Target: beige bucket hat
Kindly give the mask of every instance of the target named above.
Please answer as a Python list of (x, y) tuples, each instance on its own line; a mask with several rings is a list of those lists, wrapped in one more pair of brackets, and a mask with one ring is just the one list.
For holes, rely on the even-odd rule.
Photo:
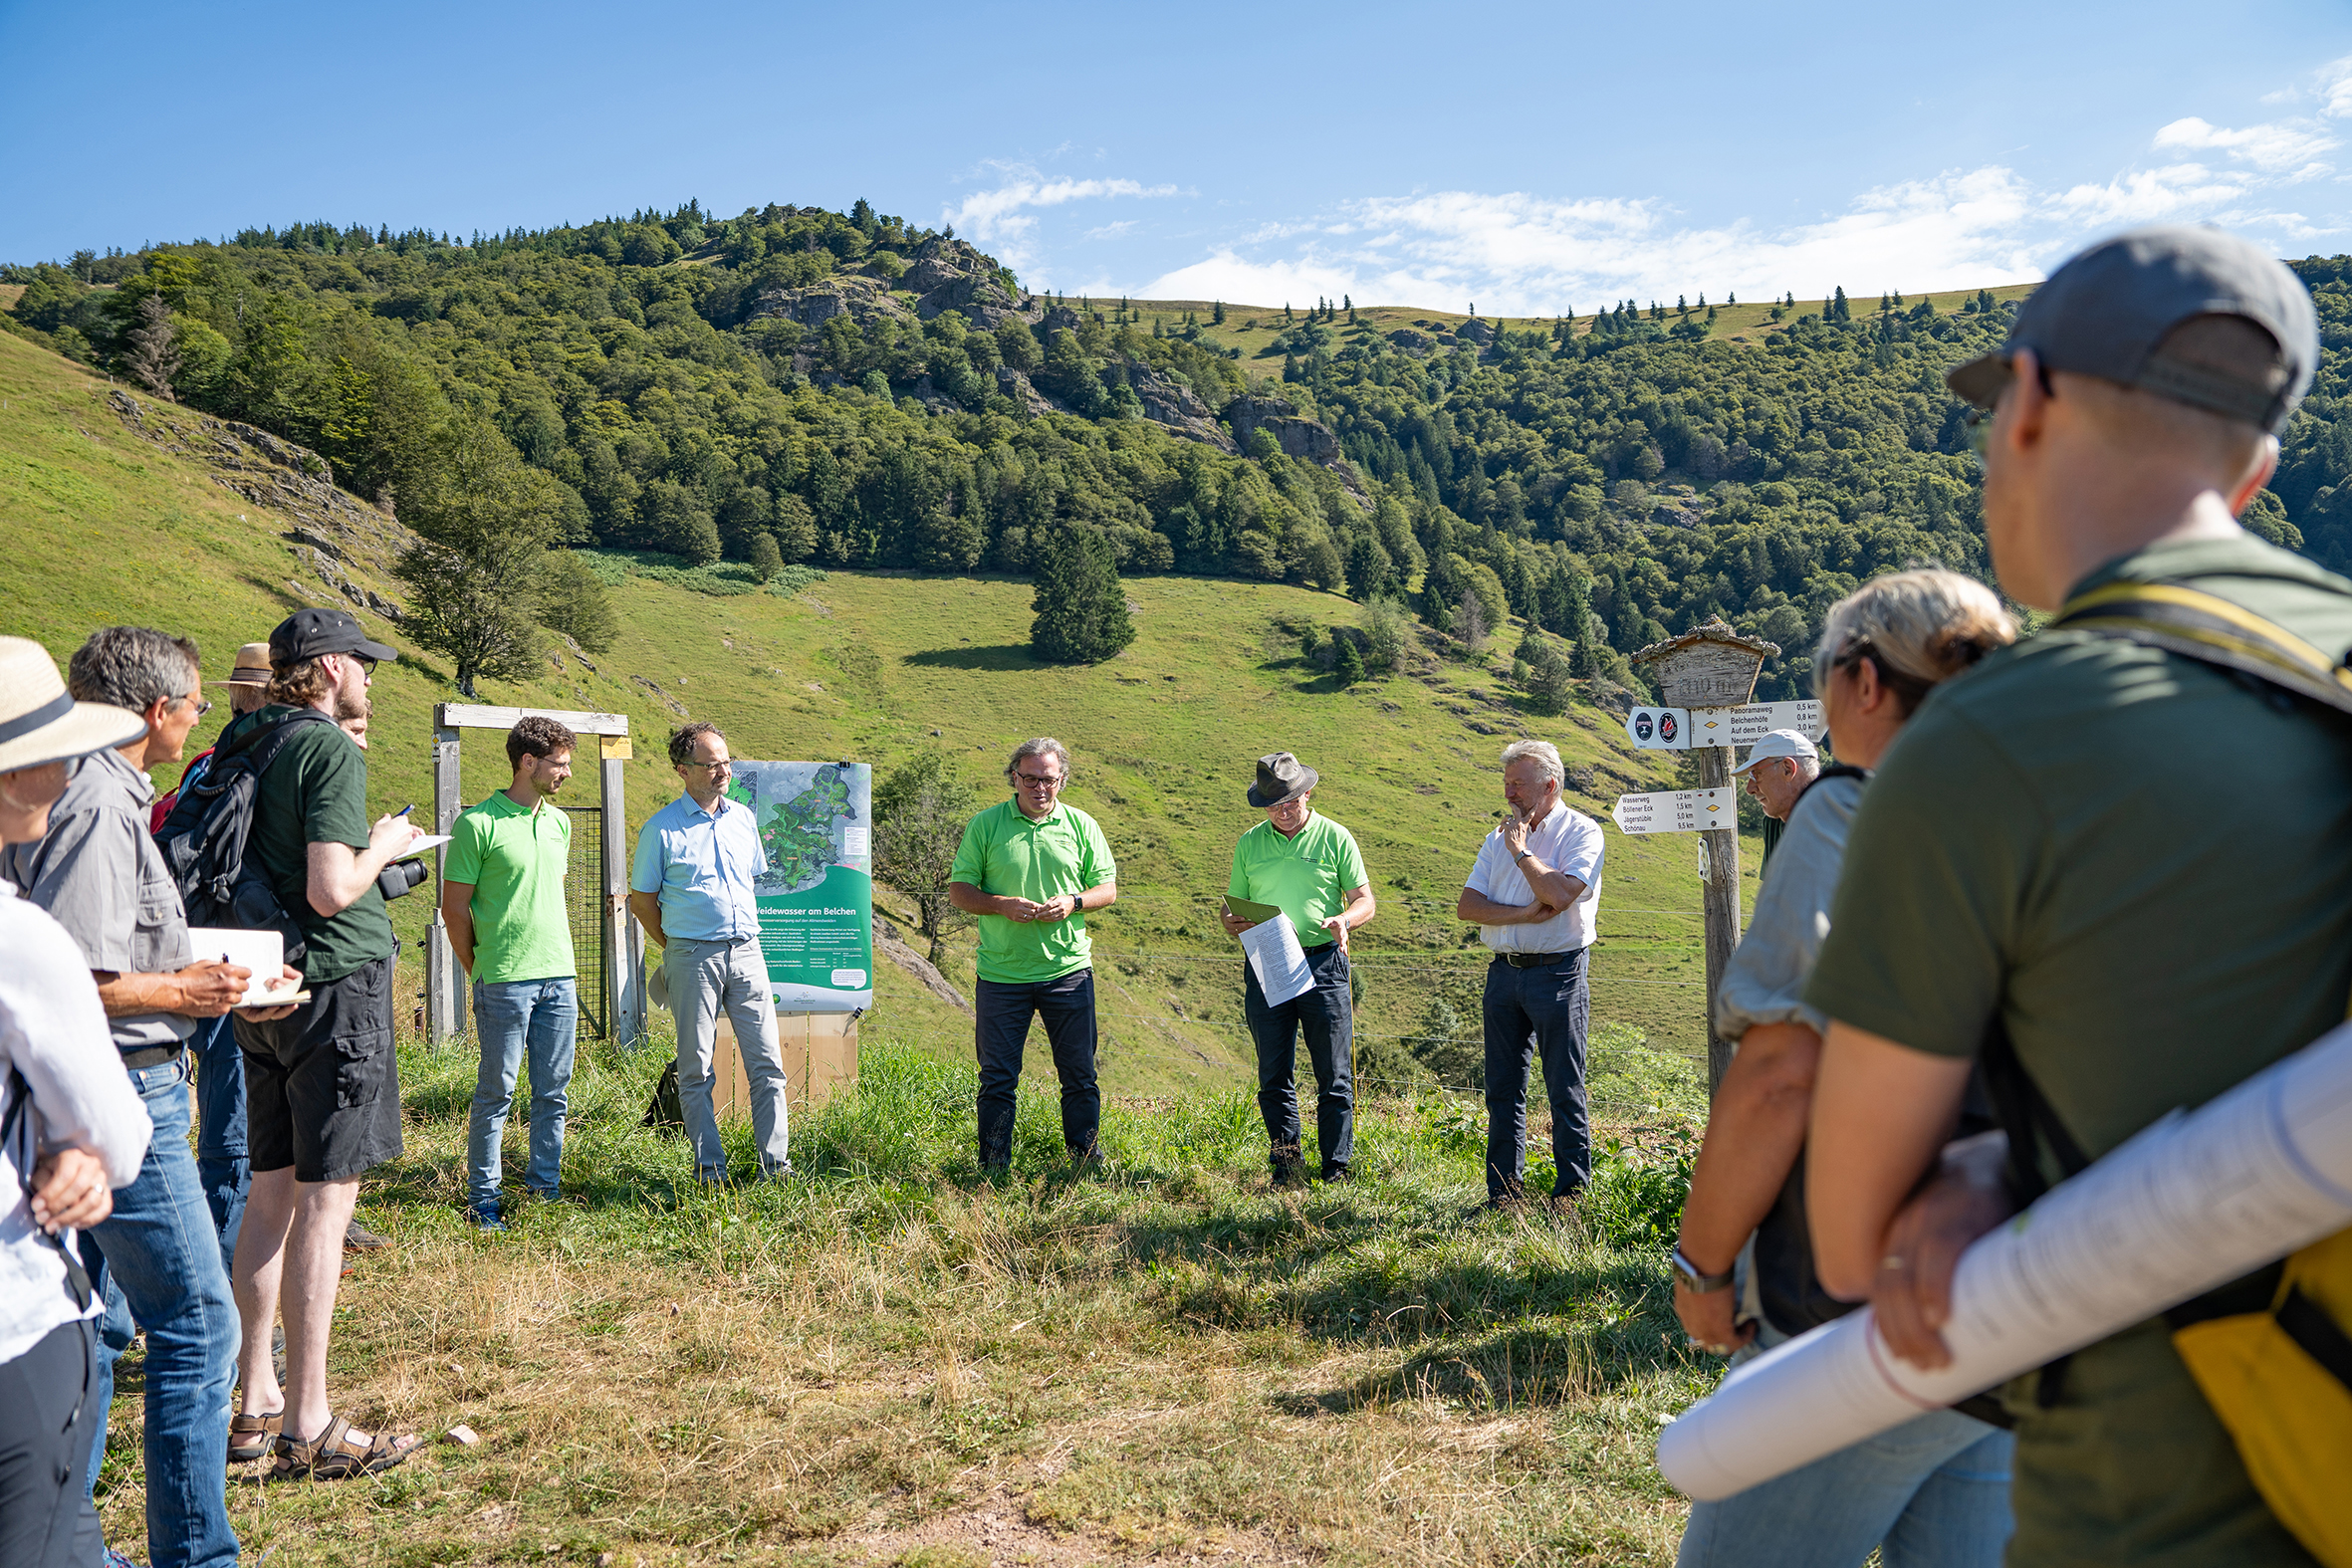
[(0, 773), (10, 773), (127, 745), (146, 733), (144, 717), (120, 707), (76, 701), (69, 694), (54, 657), (40, 643), (20, 637), (0, 636)]

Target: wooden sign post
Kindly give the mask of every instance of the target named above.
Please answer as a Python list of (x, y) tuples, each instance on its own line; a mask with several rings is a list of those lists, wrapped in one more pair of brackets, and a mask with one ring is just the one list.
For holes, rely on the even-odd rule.
[[(1684, 635), (1647, 647), (1632, 657), (1634, 665), (1647, 667), (1665, 705), (1675, 709), (1734, 708), (1750, 703), (1763, 660), (1779, 652), (1778, 645), (1742, 635), (1717, 618)], [(1741, 934), (1740, 853), (1736, 811), (1727, 826), (1700, 831), (1705, 938), (1710, 1094), (1721, 1079), (1731, 1057), (1731, 1043), (1722, 1039), (1715, 1025), (1715, 998)], [(1731, 788), (1735, 750), (1730, 746), (1695, 744), (1691, 744), (1701, 791)]]

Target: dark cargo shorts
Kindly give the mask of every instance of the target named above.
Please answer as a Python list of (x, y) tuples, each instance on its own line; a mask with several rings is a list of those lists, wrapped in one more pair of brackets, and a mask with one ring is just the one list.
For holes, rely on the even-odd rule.
[(402, 1151), (400, 1098), (392, 1036), (392, 957), (386, 956), (337, 981), (312, 987), (313, 999), (284, 1019), (262, 1022), (237, 1017), (234, 1030), (244, 1055), (250, 1169), (256, 1174), (293, 1167), (298, 1182), (315, 1183), (354, 1179)]

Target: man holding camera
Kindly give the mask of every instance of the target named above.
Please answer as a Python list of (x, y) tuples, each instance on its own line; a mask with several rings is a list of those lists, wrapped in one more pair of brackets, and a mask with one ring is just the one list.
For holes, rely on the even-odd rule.
[(501, 1231), (502, 1136), (527, 1050), (531, 1083), (527, 1191), (547, 1201), (557, 1198), (578, 1018), (575, 957), (565, 896), (571, 837), (570, 817), (551, 798), (571, 777), (576, 738), (566, 725), (543, 715), (529, 715), (515, 724), (506, 741), (514, 782), (457, 815), (444, 869), (439, 907), (454, 957), (472, 979), (481, 1060), (469, 1119), (467, 1220), (483, 1231)]
[[(404, 814), (366, 819), (364, 755), (336, 724), (367, 715), (371, 670), (397, 652), (368, 638), (353, 617), (333, 609), (304, 609), (280, 624), (270, 636), (271, 704), (233, 728), (221, 751), (255, 742), (278, 726), (297, 725), (259, 777), (247, 849), (303, 939), (302, 970), (311, 999), (281, 1020), (236, 1024), (246, 1070), (251, 1190), (234, 1256), (234, 1284), (243, 1327), (238, 1435), (248, 1452), (274, 1436), (280, 1473), (332, 1478), (385, 1468), (405, 1458), (418, 1442), (359, 1433), (333, 1412), (326, 1389), (327, 1354), (347, 1224), (353, 1216), (360, 1174), (402, 1151), (391, 986), (395, 947), (379, 877), (419, 836)], [(271, 1329), (284, 1300), (289, 1387), (282, 1390), (271, 1361)]]

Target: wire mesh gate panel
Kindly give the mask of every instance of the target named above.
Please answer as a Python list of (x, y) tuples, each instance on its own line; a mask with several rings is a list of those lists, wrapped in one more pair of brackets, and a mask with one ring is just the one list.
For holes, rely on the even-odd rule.
[(602, 867), (602, 807), (564, 806), (571, 824), (570, 855), (566, 885), (567, 914), (574, 948), (581, 1025), (597, 1038), (609, 1038), (607, 923), (603, 920)]

